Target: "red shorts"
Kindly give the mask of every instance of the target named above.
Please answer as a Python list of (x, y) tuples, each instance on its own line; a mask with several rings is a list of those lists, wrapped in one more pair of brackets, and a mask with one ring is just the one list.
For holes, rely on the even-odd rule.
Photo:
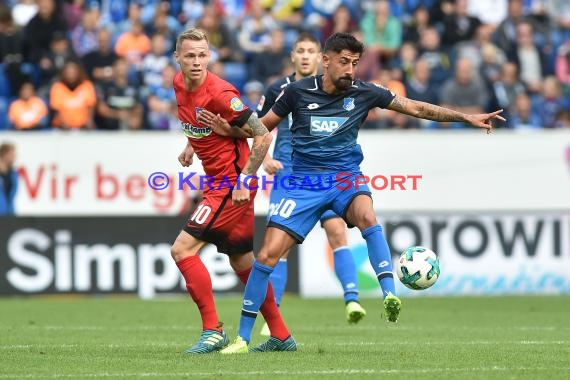
[(250, 193), (250, 201), (240, 206), (234, 206), (232, 203), (232, 193), (230, 189), (224, 189), (222, 190), (211, 190), (205, 193), (202, 201), (191, 215), (185, 225), (184, 230), (197, 239), (216, 245), (219, 252), (230, 255), (235, 254), (247, 253), (253, 250), (254, 216), (254, 199), (256, 191), (252, 190)]

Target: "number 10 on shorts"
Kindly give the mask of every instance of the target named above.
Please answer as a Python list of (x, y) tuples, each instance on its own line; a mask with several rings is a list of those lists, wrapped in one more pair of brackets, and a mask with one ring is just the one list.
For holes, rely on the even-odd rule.
[(211, 212), (211, 207), (209, 206), (200, 204), (191, 216), (190, 221), (194, 221), (195, 223), (200, 225), (204, 223), (210, 214)]
[(273, 209), (274, 210), (270, 210), (270, 215), (278, 215), (284, 218), (289, 218), (292, 213), (295, 207), (296, 207), (296, 203), (294, 200), (282, 198), (280, 202), (277, 204), (271, 205)]

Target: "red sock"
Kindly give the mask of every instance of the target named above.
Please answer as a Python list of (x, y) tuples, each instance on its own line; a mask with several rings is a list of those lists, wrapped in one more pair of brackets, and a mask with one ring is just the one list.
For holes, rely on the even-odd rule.
[[(278, 307), (276, 303), (272, 284), (269, 281), (266, 297), (260, 309), (260, 311), (268, 325), (271, 335), (272, 336), (278, 339), (283, 340), (289, 337), (290, 333), (281, 315)], [(248, 278), (252, 268), (250, 268), (236, 274), (243, 283), (246, 284)]]
[(218, 318), (215, 306), (211, 280), (209, 273), (198, 255), (184, 258), (176, 263), (186, 282), (186, 287), (190, 295), (198, 307), (202, 319), (203, 329), (215, 330), (221, 330), (218, 326)]

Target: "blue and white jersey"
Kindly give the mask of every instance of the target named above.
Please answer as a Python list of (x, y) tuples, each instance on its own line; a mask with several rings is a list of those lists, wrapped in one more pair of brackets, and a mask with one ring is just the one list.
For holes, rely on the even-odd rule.
[(315, 171), (342, 172), (340, 171), (360, 172), (359, 166), (363, 159), (363, 154), (360, 146), (357, 142), (358, 130), (365, 120), (370, 110), (376, 107), (385, 108), (391, 103), (395, 95), (385, 88), (374, 84), (355, 80), (351, 88), (340, 94), (334, 95), (326, 93), (322, 88), (322, 74), (297, 81), (286, 86), (278, 97), (272, 109), (275, 114), (283, 118), (292, 113), (292, 123), (290, 129), (292, 136), (292, 163), (293, 171), (299, 173), (309, 173)]
[[(291, 157), (292, 151), (292, 144), (291, 146), (292, 135), (290, 129), (292, 119), (291, 114), (278, 125), (277, 136), (274, 147), (273, 158), (280, 161), (283, 165), (285, 171), (291, 171), (292, 169)], [(273, 106), (277, 98), (286, 86), (295, 81), (295, 73), (290, 76), (285, 77), (278, 80), (270, 85), (261, 99), (257, 107), (257, 113), (260, 118), (264, 116)]]

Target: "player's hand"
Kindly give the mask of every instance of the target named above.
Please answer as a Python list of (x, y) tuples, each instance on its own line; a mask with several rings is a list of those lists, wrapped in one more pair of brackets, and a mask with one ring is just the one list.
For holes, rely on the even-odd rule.
[(178, 160), (183, 167), (187, 167), (191, 165), (193, 161), (194, 150), (193, 149), (189, 143), (186, 147), (178, 157)]
[(270, 157), (267, 157), (263, 162), (263, 167), (266, 173), (272, 175), (276, 174), (279, 170), (283, 169), (283, 165), (281, 162)]
[(232, 136), (232, 131), (231, 133), (232, 128), (230, 124), (223, 118), (218, 114), (213, 114), (212, 112), (205, 110), (201, 110), (198, 116), (198, 121), (202, 124), (211, 128), (213, 132), (219, 135), (224, 136)]
[(236, 186), (232, 192), (232, 204), (235, 206), (239, 206), (247, 203), (250, 199), (250, 190), (242, 183), (239, 189)]
[(506, 119), (499, 115), (499, 114), (503, 112), (503, 108), (499, 110), (491, 113), (483, 114), (468, 115), (468, 122), (473, 126), (486, 129), (488, 134), (492, 132), (492, 128), (494, 127), (493, 122), (496, 118), (496, 120), (500, 120), (506, 123)]

